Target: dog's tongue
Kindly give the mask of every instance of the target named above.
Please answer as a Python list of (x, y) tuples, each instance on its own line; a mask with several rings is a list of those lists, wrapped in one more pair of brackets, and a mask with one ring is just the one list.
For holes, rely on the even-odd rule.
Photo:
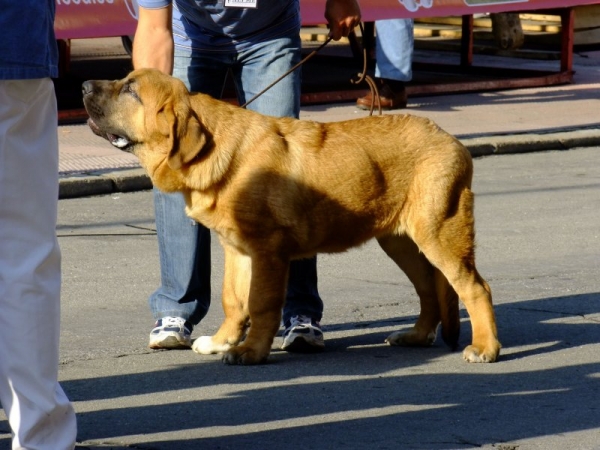
[(116, 135), (109, 133), (104, 133), (93, 120), (90, 116), (87, 122), (92, 131), (96, 134), (107, 139), (112, 145), (120, 149), (127, 147), (131, 143), (127, 139), (121, 136)]
[(108, 133), (107, 138), (112, 145), (120, 149), (128, 146), (129, 142), (126, 138), (112, 134)]

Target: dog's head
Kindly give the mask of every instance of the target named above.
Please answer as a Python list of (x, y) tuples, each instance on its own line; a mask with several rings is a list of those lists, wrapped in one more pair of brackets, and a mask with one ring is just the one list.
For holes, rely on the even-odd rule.
[(208, 138), (198, 117), (190, 106), (189, 92), (181, 81), (153, 69), (142, 69), (131, 72), (125, 79), (112, 81), (94, 80), (83, 82), (82, 89), (84, 105), (89, 115), (88, 123), (93, 132), (109, 141), (115, 147), (135, 154), (154, 180), (153, 173), (166, 163), (171, 170), (177, 170), (189, 163), (201, 152), (207, 142)]

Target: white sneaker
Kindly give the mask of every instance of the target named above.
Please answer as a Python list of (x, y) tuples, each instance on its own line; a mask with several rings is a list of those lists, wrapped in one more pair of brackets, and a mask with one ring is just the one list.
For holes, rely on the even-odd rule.
[(322, 331), (319, 322), (303, 315), (300, 315), (291, 317), (289, 325), (288, 323), (283, 334), (283, 342), (280, 349), (290, 352), (309, 353), (322, 351), (324, 348), (324, 340)]
[(191, 348), (191, 334), (194, 326), (182, 318), (168, 316), (157, 320), (153, 329), (150, 334), (149, 343), (149, 347), (153, 349), (166, 349)]

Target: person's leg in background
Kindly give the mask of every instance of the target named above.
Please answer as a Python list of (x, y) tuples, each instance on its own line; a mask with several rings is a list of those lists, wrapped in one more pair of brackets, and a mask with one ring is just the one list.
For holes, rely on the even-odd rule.
[(74, 449), (76, 437), (76, 420), (73, 408), (58, 382), (60, 313), (61, 259), (56, 233), (58, 190), (58, 148), (56, 99), (52, 82), (49, 78), (30, 80), (0, 81), (0, 341), (0, 399), (14, 434), (12, 449), (69, 450)]
[[(319, 351), (324, 348), (323, 335), (320, 326), (323, 310), (323, 304), (317, 288), (317, 256), (306, 259), (291, 261), (286, 300), (283, 312), (284, 333), (281, 349), (289, 351), (306, 352)], [(267, 86), (284, 74), (301, 60), (301, 43), (299, 34), (291, 34), (290, 36), (272, 40), (253, 47), (246, 51), (241, 52), (239, 63), (233, 66), (233, 73), (240, 104), (252, 99)], [(300, 105), (301, 73), (300, 68), (284, 78), (249, 104), (247, 108), (267, 115), (278, 117), (299, 117)]]
[(185, 201), (180, 193), (164, 193), (155, 188), (153, 191), (159, 252), (161, 283), (158, 289), (149, 298), (150, 309), (157, 322), (150, 334), (149, 347), (156, 349), (185, 348), (191, 346), (191, 335), (194, 325), (198, 324), (206, 314), (210, 306), (211, 294), (210, 277), (211, 273), (210, 250), (211, 241), (209, 230), (189, 218), (185, 213)]
[[(375, 22), (376, 40), (375, 55), (376, 59), (375, 76), (380, 96), (382, 109), (388, 110), (406, 108), (407, 102), (405, 83), (412, 80), (412, 64), (414, 44), (413, 19), (391, 19), (389, 20), (380, 20)], [(364, 109), (370, 109), (372, 102), (372, 96), (371, 93), (357, 100), (357, 107)], [(375, 100), (375, 107), (379, 106)]]
[[(161, 279), (161, 285), (149, 298), (150, 309), (156, 321), (155, 328), (151, 331), (149, 346), (156, 349), (190, 347), (193, 328), (204, 318), (210, 306), (211, 296), (211, 243), (210, 230), (189, 218), (185, 213), (185, 201), (180, 193), (164, 193), (154, 188), (155, 217), (159, 247)], [(199, 54), (194, 56), (176, 51), (173, 76), (182, 80), (191, 91), (203, 92), (219, 99), (227, 72), (227, 53), (213, 58)]]

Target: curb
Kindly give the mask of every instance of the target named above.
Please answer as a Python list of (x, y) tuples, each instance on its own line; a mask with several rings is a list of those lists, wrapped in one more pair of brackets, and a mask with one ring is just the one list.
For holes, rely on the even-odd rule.
[(117, 192), (131, 192), (152, 189), (152, 184), (144, 169), (141, 168), (137, 169), (120, 169), (108, 171), (102, 171), (86, 172), (59, 178), (59, 199), (75, 198), (98, 195), (105, 195)]
[[(591, 127), (550, 132), (528, 133), (505, 135), (493, 135), (457, 137), (467, 148), (473, 157), (479, 157), (495, 155), (514, 154), (556, 150), (566, 150), (582, 147), (600, 147), (600, 127)], [(106, 195), (119, 192), (132, 192), (152, 189), (152, 183), (143, 168), (138, 169), (126, 169), (118, 170), (85, 172), (74, 175), (62, 176), (59, 180), (59, 199), (77, 198), (98, 195)]]
[(462, 143), (467, 147), (473, 157), (478, 157), (495, 155), (525, 153), (541, 151), (558, 150), (567, 150), (580, 147), (591, 147), (600, 146), (600, 127), (591, 127), (589, 128), (580, 128), (572, 130), (565, 130), (550, 132), (528, 133), (505, 135), (494, 135), (474, 137), (463, 137), (457, 136)]

